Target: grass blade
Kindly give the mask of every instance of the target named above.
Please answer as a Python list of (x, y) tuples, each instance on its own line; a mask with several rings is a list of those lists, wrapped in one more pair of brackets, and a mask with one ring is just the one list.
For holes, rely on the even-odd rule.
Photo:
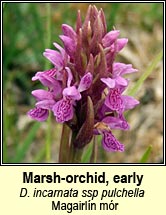
[(23, 143), (18, 149), (16, 153), (16, 155), (12, 162), (13, 163), (18, 163), (22, 162), (26, 154), (26, 153), (28, 150), (33, 141), (34, 137), (35, 138), (37, 130), (38, 130), (41, 124), (42, 123), (36, 122), (35, 122), (28, 133)]
[(150, 65), (146, 70), (135, 84), (133, 88), (128, 92), (128, 95), (132, 96), (136, 94), (136, 93), (142, 85), (149, 75), (150, 75), (157, 65), (162, 58), (163, 52), (162, 54), (162, 50), (155, 58)]
[(97, 155), (98, 149), (97, 138), (98, 137), (94, 136), (93, 141), (93, 149), (91, 154), (90, 163), (97, 163)]
[(43, 146), (37, 154), (34, 159), (32, 163), (40, 163), (43, 159), (44, 161), (45, 153), (45, 146)]
[(145, 152), (139, 162), (140, 163), (147, 163), (148, 160), (152, 150), (152, 146), (150, 145)]
[(89, 144), (88, 144), (87, 148), (84, 153), (82, 157), (81, 163), (89, 163), (91, 156), (93, 148), (93, 146), (92, 142)]

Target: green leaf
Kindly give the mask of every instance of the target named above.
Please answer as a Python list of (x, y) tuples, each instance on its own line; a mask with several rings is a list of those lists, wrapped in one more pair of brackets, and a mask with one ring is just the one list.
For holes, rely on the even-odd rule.
[(156, 67), (159, 62), (162, 58), (163, 52), (162, 54), (162, 50), (154, 59), (150, 65), (142, 75), (131, 90), (128, 92), (128, 95), (132, 96), (137, 93), (137, 92), (141, 86), (142, 86), (144, 82), (147, 78), (153, 71)]
[(140, 160), (139, 164), (140, 163), (146, 163), (148, 160), (152, 150), (152, 146), (150, 145), (145, 152)]
[(35, 138), (37, 130), (38, 130), (41, 125), (41, 123), (37, 122), (35, 122), (28, 133), (24, 141), (18, 149), (16, 153), (16, 155), (12, 162), (13, 163), (18, 163), (22, 162), (26, 154), (26, 153), (28, 150), (33, 141), (34, 137)]

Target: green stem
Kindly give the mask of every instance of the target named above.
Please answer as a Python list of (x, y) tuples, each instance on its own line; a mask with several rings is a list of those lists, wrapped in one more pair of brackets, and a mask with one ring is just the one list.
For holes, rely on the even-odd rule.
[(69, 156), (70, 144), (69, 146), (70, 141), (71, 129), (64, 123), (62, 128), (62, 132), (60, 145), (59, 154), (59, 163), (67, 163), (69, 158)]
[(81, 163), (82, 157), (84, 150), (84, 148), (78, 149), (80, 148), (75, 148), (73, 143), (77, 135), (77, 134), (73, 132), (72, 135), (70, 147), (70, 153), (69, 162), (72, 163)]
[(70, 158), (69, 162), (72, 163), (81, 163), (82, 157), (84, 150), (83, 148), (79, 149), (74, 147), (72, 143), (71, 145), (70, 150)]
[(94, 136), (93, 141), (93, 148), (90, 160), (90, 163), (96, 163), (97, 161), (97, 155), (98, 147), (97, 140), (96, 136)]

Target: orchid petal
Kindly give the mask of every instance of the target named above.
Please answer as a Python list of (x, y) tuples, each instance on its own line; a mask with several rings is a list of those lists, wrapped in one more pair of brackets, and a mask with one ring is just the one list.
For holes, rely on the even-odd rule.
[(65, 71), (66, 70), (68, 74), (67, 87), (70, 87), (71, 85), (72, 79), (73, 81), (73, 76), (71, 71), (69, 67), (65, 67)]
[(119, 118), (110, 116), (108, 116), (106, 117), (101, 121), (107, 124), (110, 128), (110, 129), (114, 129), (127, 130), (129, 129), (129, 126), (126, 120), (124, 118), (123, 120)]
[(74, 40), (76, 39), (76, 34), (72, 27), (66, 24), (63, 24), (62, 27), (63, 34), (68, 37), (69, 37)]
[(59, 82), (54, 78), (45, 74), (41, 74), (39, 77), (40, 82), (45, 86), (51, 88), (57, 86), (55, 85), (59, 85)]
[(32, 91), (32, 95), (39, 101), (47, 99), (48, 100), (53, 99), (53, 94), (51, 92), (41, 89), (36, 90)]
[(101, 78), (101, 81), (106, 84), (109, 88), (114, 88), (115, 86), (115, 80), (110, 78)]
[(125, 46), (127, 44), (128, 40), (127, 38), (120, 38), (122, 39), (118, 39), (117, 38), (116, 43), (115, 47), (116, 45), (116, 52), (120, 52)]
[(123, 101), (121, 97), (120, 90), (117, 88), (113, 88), (115, 89), (110, 89), (109, 93), (105, 100), (105, 105), (111, 109), (112, 110), (120, 111), (121, 110), (124, 108)]
[(58, 43), (54, 42), (53, 45), (59, 50), (63, 57), (65, 56), (65, 51)]
[(115, 42), (119, 35), (120, 31), (116, 30), (115, 30), (108, 32), (104, 37), (102, 40), (103, 46), (105, 47), (109, 47), (110, 46)]
[(64, 45), (65, 49), (65, 50), (70, 57), (74, 57), (75, 50), (76, 48), (76, 44), (74, 40), (69, 37), (62, 35), (61, 34), (60, 38), (62, 41)]
[(63, 90), (63, 94), (65, 97), (69, 97), (74, 100), (80, 100), (81, 99), (81, 95), (79, 91), (77, 90), (75, 86), (73, 86), (71, 87), (66, 88)]
[(117, 62), (118, 63), (114, 63), (113, 66), (113, 76), (122, 75), (130, 73), (136, 72), (139, 70), (132, 68), (132, 65), (130, 64), (125, 64)]
[(103, 133), (102, 145), (105, 150), (109, 152), (114, 152), (118, 151), (123, 152), (124, 150), (124, 145), (119, 142), (109, 130), (109, 132), (105, 131)]
[(63, 59), (60, 53), (54, 50), (48, 49), (47, 48), (43, 54), (57, 69), (59, 69), (63, 68)]
[(123, 86), (127, 86), (128, 85), (128, 81), (124, 78), (120, 76), (117, 76), (115, 79), (117, 84)]
[(36, 75), (32, 77), (32, 81), (40, 80), (39, 79), (39, 77), (44, 74), (51, 77), (54, 77), (57, 71), (55, 68), (51, 68), (53, 69), (42, 71), (40, 71), (35, 74)]
[(38, 121), (44, 121), (48, 118), (48, 114), (49, 114), (48, 110), (36, 107), (33, 109), (32, 109), (27, 113), (28, 115), (29, 116), (34, 119)]
[(139, 101), (130, 96), (125, 96), (127, 95), (124, 96), (123, 94), (122, 99), (124, 104), (125, 110), (132, 109), (137, 105), (139, 104)]
[(61, 53), (64, 65), (65, 66), (66, 65), (69, 58), (69, 57), (64, 49), (58, 44), (54, 42), (53, 44), (60, 52)]
[(81, 92), (85, 91), (85, 90), (89, 89), (92, 83), (93, 76), (92, 75), (89, 71), (88, 73), (83, 76), (80, 81), (80, 83), (78, 87), (78, 91)]
[(52, 109), (55, 104), (55, 100), (50, 100), (52, 99), (48, 100), (44, 100), (40, 101), (35, 104), (36, 107), (45, 109), (50, 110)]
[(72, 100), (66, 98), (64, 99), (63, 99), (59, 101), (53, 106), (52, 110), (54, 114), (56, 117), (56, 121), (61, 123), (71, 120), (73, 117), (73, 107)]

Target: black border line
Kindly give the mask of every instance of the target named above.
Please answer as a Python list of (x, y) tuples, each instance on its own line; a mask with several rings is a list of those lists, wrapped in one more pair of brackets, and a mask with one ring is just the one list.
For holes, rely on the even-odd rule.
[[(165, 159), (166, 159), (165, 150), (165, 1), (136, 1), (132, 2), (128, 1), (81, 1), (1, 1), (1, 72), (1, 122), (1, 147), (0, 145), (1, 153), (0, 166), (6, 166), (4, 167), (11, 166), (37, 166), (87, 166), (149, 166), (147, 167), (154, 166), (166, 166)], [(2, 55), (3, 51), (2, 49), (3, 43), (3, 3), (93, 3), (91, 4), (98, 3), (162, 3), (163, 5), (163, 163), (148, 163), (144, 164), (134, 163), (97, 163), (93, 164), (85, 163), (79, 163), (81, 164), (75, 163), (70, 164), (68, 163), (64, 164), (60, 163), (3, 163), (3, 83), (2, 79), (3, 67), (3, 59)]]

